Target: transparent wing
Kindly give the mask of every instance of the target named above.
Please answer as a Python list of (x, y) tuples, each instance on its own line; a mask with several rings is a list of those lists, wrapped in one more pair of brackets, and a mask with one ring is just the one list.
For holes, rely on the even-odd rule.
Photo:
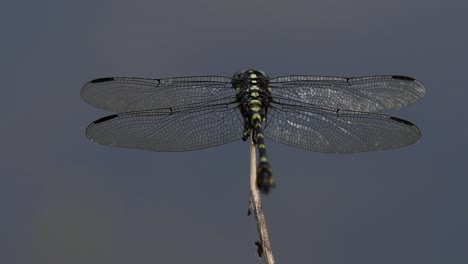
[(243, 125), (241, 116), (239, 110), (235, 108), (228, 109), (224, 104), (223, 106), (203, 107), (190, 109), (176, 110), (152, 110), (117, 114), (102, 118), (94, 122), (87, 128), (86, 133), (87, 137), (94, 142), (101, 144), (119, 147), (139, 149), (154, 151), (187, 151), (208, 148), (234, 141), (243, 137)]
[(272, 88), (272, 95), (275, 101), (279, 103), (295, 104), (297, 102), (315, 105), (322, 108), (369, 112), (378, 112), (393, 109), (397, 109), (405, 106), (418, 100), (424, 96), (425, 90), (421, 83), (414, 79), (409, 77), (399, 76), (378, 76), (350, 78), (314, 76), (302, 75), (304, 76), (287, 76), (274, 78), (269, 81)]
[(349, 111), (345, 110), (335, 111), (304, 106), (301, 107), (284, 105), (271, 108), (267, 120), (264, 133), (268, 138), (281, 143), (311, 151), (331, 153), (350, 153), (391, 149), (403, 147), (417, 142), (421, 136), (419, 129), (411, 123), (402, 119), (379, 114)]
[(101, 78), (91, 81), (84, 85), (81, 91), (81, 95), (84, 100), (95, 107), (119, 113), (125, 112), (191, 105), (203, 104), (208, 102), (215, 103), (223, 100), (227, 98), (234, 98), (235, 92), (231, 85), (231, 78), (215, 76), (198, 76), (196, 77), (183, 77), (159, 79), (134, 78), (128, 77)]

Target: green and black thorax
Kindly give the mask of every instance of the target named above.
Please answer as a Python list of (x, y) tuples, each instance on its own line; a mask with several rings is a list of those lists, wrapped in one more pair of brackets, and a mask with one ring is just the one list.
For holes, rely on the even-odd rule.
[(239, 108), (244, 120), (246, 132), (247, 134), (244, 140), (249, 136), (251, 128), (254, 134), (253, 141), (257, 143), (256, 131), (255, 126), (264, 122), (266, 118), (270, 102), (272, 101), (271, 93), (271, 89), (269, 86), (269, 77), (261, 71), (250, 69), (234, 74), (232, 83), (233, 87), (236, 91), (236, 99), (239, 104)]

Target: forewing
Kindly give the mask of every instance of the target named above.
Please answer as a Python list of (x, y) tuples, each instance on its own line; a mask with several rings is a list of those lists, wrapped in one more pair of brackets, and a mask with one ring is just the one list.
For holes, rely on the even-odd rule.
[(397, 109), (405, 106), (418, 100), (424, 96), (425, 90), (421, 83), (414, 79), (409, 77), (399, 76), (377, 76), (348, 78), (336, 77), (312, 76), (305, 75), (301, 76), (287, 76), (274, 78), (269, 81), (272, 88), (272, 95), (274, 100), (279, 103), (296, 104), (297, 102), (301, 103), (312, 104), (318, 107), (336, 110), (336, 109), (367, 112), (378, 112), (393, 109)]
[(381, 150), (391, 149), (403, 147), (417, 142), (421, 136), (419, 129), (411, 123), (402, 119), (379, 114), (371, 113), (349, 111), (345, 110), (335, 111), (312, 107), (282, 106), (282, 110), (278, 106), (272, 108), (267, 118), (266, 124), (264, 132), (267, 137), (273, 140), (281, 143), (311, 151), (330, 153), (350, 153)]
[(198, 76), (194, 77), (185, 77), (158, 79), (137, 78), (125, 77), (102, 78), (91, 81), (84, 85), (81, 91), (81, 95), (84, 100), (95, 107), (119, 113), (133, 111), (177, 107), (210, 103), (220, 103), (227, 99), (231, 99), (235, 97), (235, 92), (231, 85), (231, 78), (216, 76)]
[(225, 105), (218, 107), (203, 107), (191, 109), (177, 110), (152, 110), (126, 113), (113, 115), (102, 118), (94, 122), (87, 128), (86, 133), (87, 137), (94, 142), (101, 144), (126, 148), (140, 149), (154, 151), (187, 151), (208, 148), (234, 141), (243, 137), (243, 126), (239, 110), (235, 108), (227, 109)]

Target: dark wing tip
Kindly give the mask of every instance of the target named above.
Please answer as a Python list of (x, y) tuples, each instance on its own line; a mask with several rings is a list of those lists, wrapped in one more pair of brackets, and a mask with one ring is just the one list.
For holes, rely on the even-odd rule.
[(425, 89), (421, 82), (411, 77), (405, 76), (392, 76), (393, 79), (410, 82), (413, 89), (416, 94), (417, 98), (418, 99), (422, 98), (425, 94)]
[(113, 114), (115, 115), (111, 115), (103, 117), (93, 122), (90, 126), (105, 122), (107, 121), (115, 118), (118, 117), (118, 114)]
[(107, 77), (105, 78), (101, 78), (95, 79), (89, 82), (90, 83), (100, 83), (107, 82), (111, 82), (115, 79), (111, 77)]
[(390, 119), (397, 122), (402, 123), (409, 126), (414, 126), (414, 124), (406, 120), (396, 117), (390, 117)]
[[(90, 124), (87, 128), (85, 133), (87, 138), (92, 141), (96, 143), (99, 143), (95, 141), (95, 134), (96, 125), (98, 129), (99, 128), (99, 124), (103, 123), (118, 117), (118, 114), (115, 114), (107, 116), (98, 119)], [(99, 132), (99, 129), (98, 130)]]
[[(106, 77), (104, 78), (98, 78), (90, 81), (85, 84), (81, 89), (80, 93), (85, 102), (94, 106), (96, 106), (92, 102), (91, 96), (92, 97), (93, 97), (96, 91), (95, 92), (96, 87), (93, 85), (96, 84), (111, 82), (115, 81), (115, 77)], [(102, 108), (98, 106), (97, 106), (99, 108)]]
[(405, 76), (401, 76), (395, 75), (397, 76), (392, 76), (393, 79), (407, 81), (415, 81), (417, 80), (411, 77)]
[[(99, 143), (95, 141), (95, 132), (96, 126), (100, 124), (118, 117), (118, 114), (115, 114), (107, 116), (98, 119), (90, 124), (88, 126), (86, 129), (85, 134), (87, 138), (93, 142), (97, 143)], [(99, 126), (98, 127), (99, 129)]]
[(90, 83), (92, 84), (101, 83), (114, 81), (115, 78), (109, 77), (105, 77), (107, 78), (101, 78), (95, 79), (89, 82)]
[(421, 132), (419, 128), (414, 124), (406, 120), (396, 117), (390, 117), (390, 120), (401, 123), (416, 130), (419, 136), (421, 136)]

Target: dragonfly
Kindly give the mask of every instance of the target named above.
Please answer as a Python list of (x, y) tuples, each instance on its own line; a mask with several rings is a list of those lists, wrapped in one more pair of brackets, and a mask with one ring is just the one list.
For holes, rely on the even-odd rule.
[(266, 149), (265, 138), (294, 147), (310, 151), (326, 153), (353, 153), (401, 148), (419, 142), (422, 133), (417, 126), (406, 120), (383, 114), (383, 111), (398, 109), (417, 101), (425, 95), (425, 89), (420, 82), (410, 77), (393, 75), (358, 77), (338, 77), (303, 75), (291, 75), (271, 78), (262, 70), (248, 69), (238, 72), (231, 77), (215, 76), (195, 76), (164, 78), (107, 77), (93, 80), (85, 84), (81, 91), (82, 98), (91, 105), (115, 113), (92, 122), (86, 129), (86, 137), (95, 143), (117, 147), (167, 152), (191, 151), (213, 147), (239, 140), (251, 139), (259, 154), (256, 179), (257, 188), (267, 194), (275, 185)]

